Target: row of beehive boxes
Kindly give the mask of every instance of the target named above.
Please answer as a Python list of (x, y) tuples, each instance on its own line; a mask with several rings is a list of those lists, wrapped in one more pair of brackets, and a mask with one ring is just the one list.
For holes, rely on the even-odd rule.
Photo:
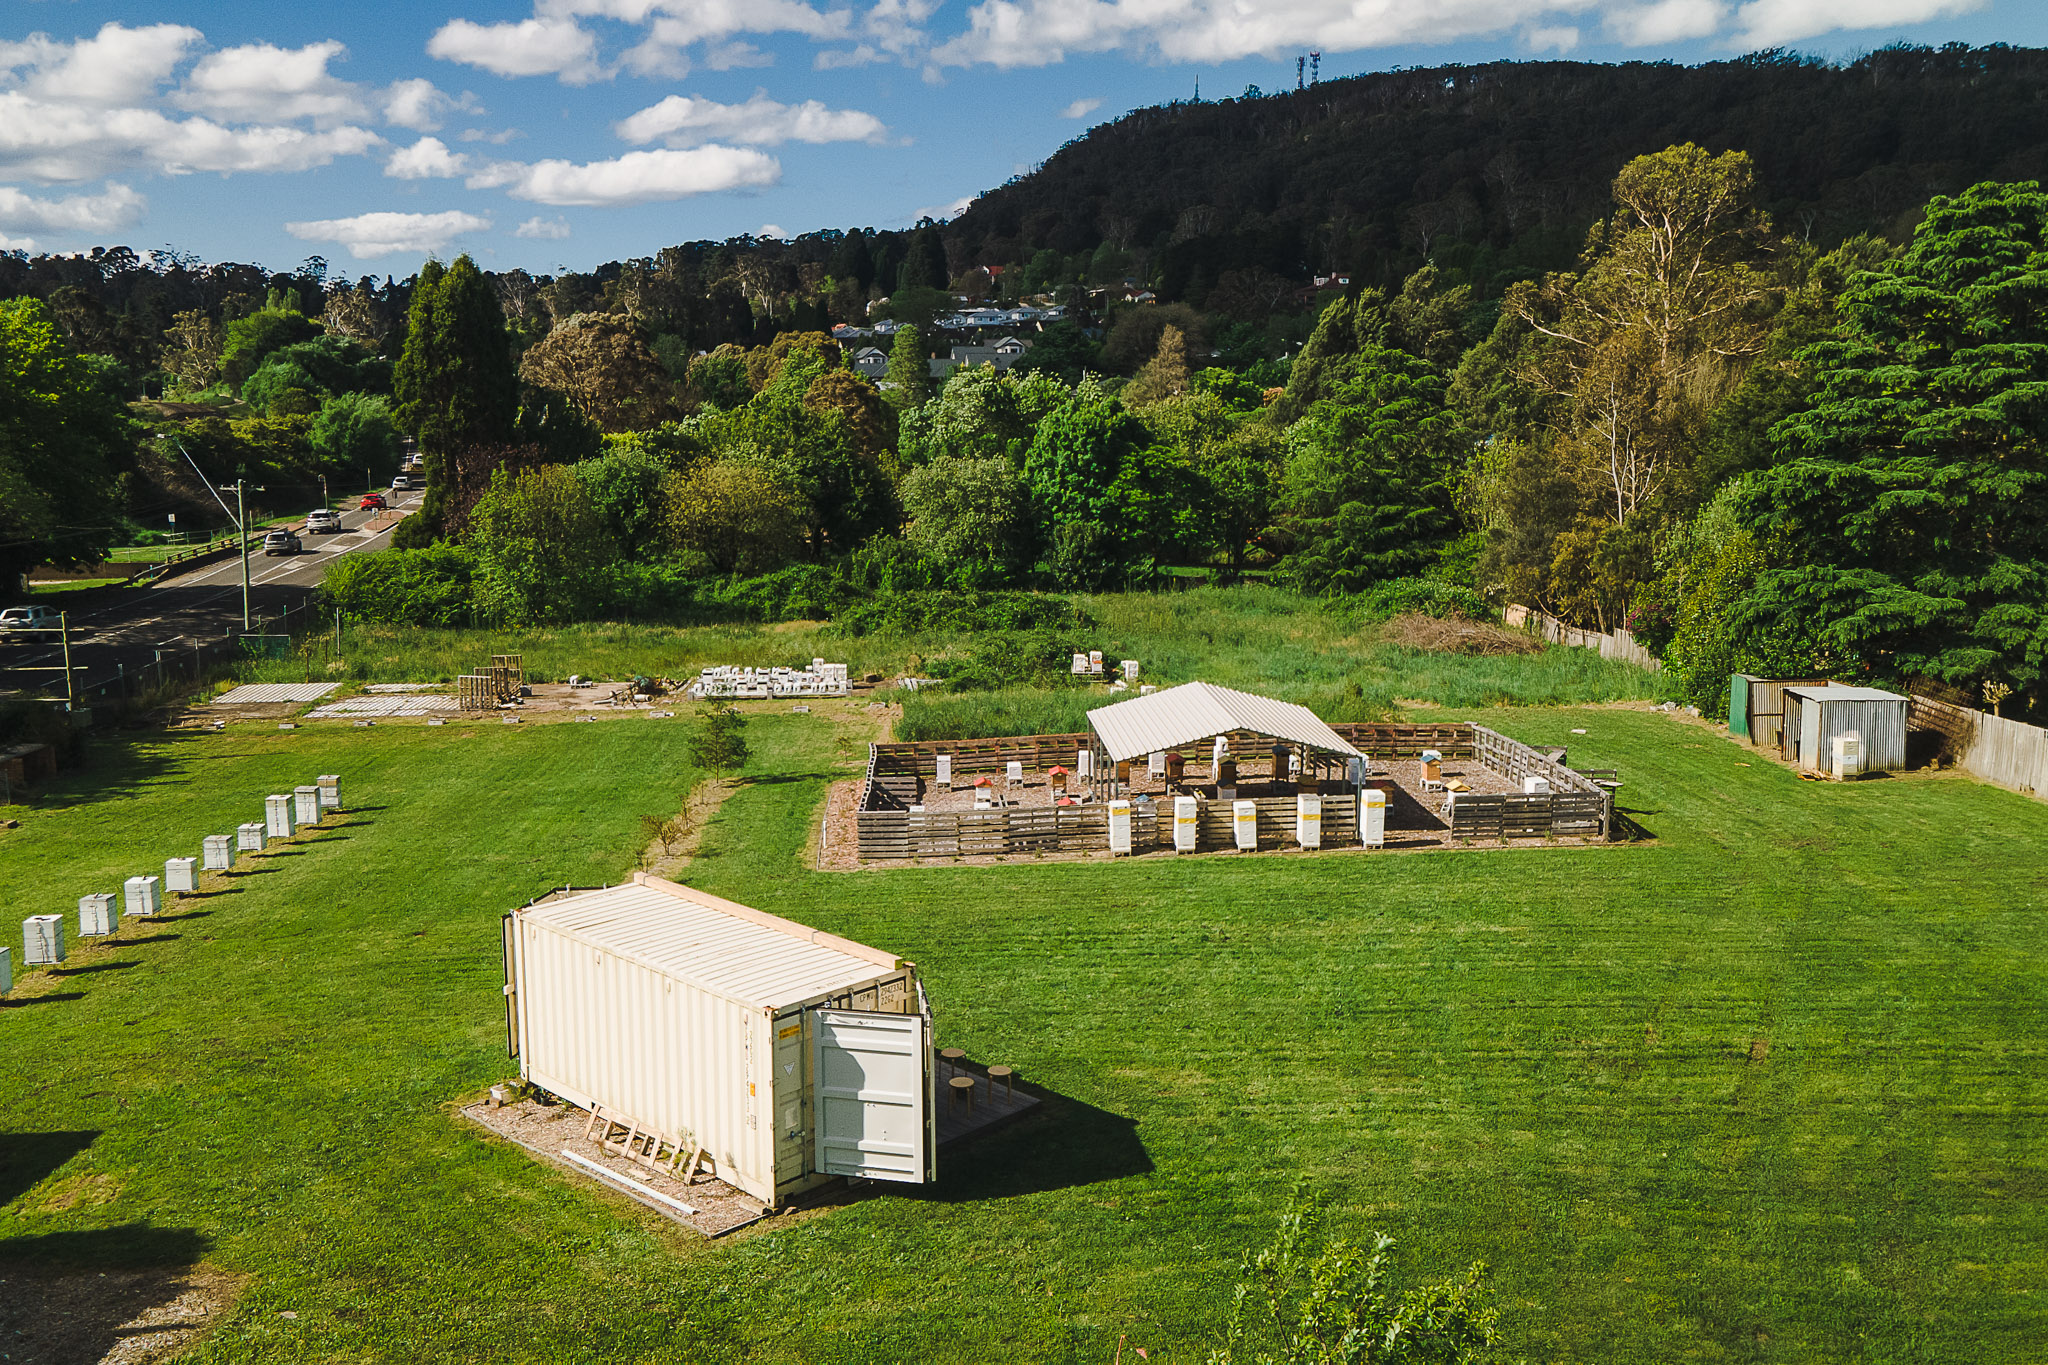
[[(241, 824), (234, 835), (207, 835), (202, 842), (202, 858), (176, 857), (166, 861), (164, 875), (138, 875), (125, 879), (118, 914), (113, 893), (89, 893), (78, 900), (78, 939), (115, 935), (123, 918), (153, 918), (162, 912), (165, 894), (196, 894), (200, 870), (231, 871), (241, 852), (261, 852), (270, 840), (292, 838), (298, 828), (320, 824), (327, 812), (342, 809), (338, 775), (319, 775), (316, 784), (296, 787), (292, 793), (266, 796), (264, 821)], [(55, 966), (67, 957), (65, 917), (59, 913), (29, 916), (23, 920), (24, 966)], [(9, 949), (0, 945), (0, 995), (12, 989), (12, 967)]]
[[(1295, 798), (1294, 842), (1302, 849), (1315, 849), (1323, 846), (1323, 819), (1326, 800), (1350, 801), (1351, 795), (1328, 798), (1316, 793), (1298, 793)], [(1384, 847), (1388, 796), (1385, 790), (1370, 788), (1356, 792), (1358, 841), (1366, 847)], [(1202, 822), (1202, 801), (1194, 796), (1174, 797), (1171, 819), (1171, 841), (1176, 853), (1198, 852)], [(1233, 846), (1242, 851), (1257, 851), (1260, 803), (1254, 800), (1231, 800)], [(1108, 841), (1112, 855), (1133, 853), (1131, 801), (1119, 799), (1108, 802)]]

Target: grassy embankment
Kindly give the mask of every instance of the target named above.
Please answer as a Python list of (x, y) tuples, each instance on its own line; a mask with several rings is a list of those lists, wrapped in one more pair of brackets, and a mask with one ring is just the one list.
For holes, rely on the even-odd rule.
[(1408, 1271), (1492, 1262), (1512, 1353), (1539, 1360), (2016, 1361), (2038, 1358), (2048, 1277), (2048, 974), (2042, 956), (2048, 813), (2036, 802), (1945, 775), (1815, 787), (1699, 728), (1624, 709), (1475, 713), (1475, 718), (1627, 775), (1626, 802), (1659, 838), (1646, 847), (1031, 865), (819, 875), (803, 857), (826, 781), (859, 761), (823, 716), (763, 715), (750, 728), (757, 778), (723, 806), (690, 881), (914, 957), (925, 970), (943, 1037), (1060, 1095), (1043, 1115), (942, 1160), (942, 1180), (711, 1244), (466, 1130), (446, 1107), (512, 1069), (503, 1054), (498, 915), (552, 884), (618, 879), (632, 864), (642, 814), (676, 809), (690, 783), (674, 723), (242, 732), (111, 741), (0, 837), (0, 882), (17, 912), (60, 908), (256, 813), (264, 794), (333, 770), (362, 809), (168, 922), (21, 982), (29, 1003), (0, 1010), (0, 1073), (11, 1077), (0, 1166), (0, 1258), (104, 1264), (200, 1257), (253, 1276), (239, 1305), (193, 1360), (1107, 1361), (1121, 1333), (1162, 1361), (1199, 1361), (1222, 1317), (1239, 1248), (1262, 1238), (1298, 1173), (1325, 1195), (1339, 1230), (1397, 1234)]

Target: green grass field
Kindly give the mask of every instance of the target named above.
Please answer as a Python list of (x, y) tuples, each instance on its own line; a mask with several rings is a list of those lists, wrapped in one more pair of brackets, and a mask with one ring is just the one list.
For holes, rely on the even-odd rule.
[(1808, 785), (1705, 730), (1639, 710), (1588, 708), (1463, 713), (1536, 744), (1569, 743), (1575, 763), (1624, 770), (1624, 803), (1657, 838), (1644, 846), (811, 873), (804, 855), (826, 782), (864, 757), (819, 717), (765, 715), (750, 727), (756, 782), (725, 803), (688, 881), (913, 957), (924, 970), (943, 1039), (1057, 1093), (1044, 1114), (942, 1159), (942, 1180), (709, 1243), (466, 1129), (450, 1103), (513, 1071), (503, 1049), (498, 916), (552, 885), (619, 879), (634, 863), (641, 815), (675, 810), (691, 782), (677, 722), (269, 731), (99, 741), (98, 757), (0, 833), (0, 885), (17, 914), (60, 909), (258, 813), (263, 794), (337, 771), (357, 812), (144, 937), (26, 977), (0, 1019), (6, 1138), (0, 1140), (0, 1259), (105, 1265), (198, 1257), (251, 1276), (240, 1303), (192, 1358), (203, 1361), (1110, 1361), (1120, 1334), (1159, 1361), (1201, 1361), (1223, 1317), (1239, 1251), (1264, 1239), (1296, 1176), (1307, 1176), (1338, 1231), (1394, 1233), (1406, 1274), (1448, 1275), (1475, 1257), (1492, 1262), (1510, 1354), (1545, 1361), (2038, 1361), (2048, 1320), (2048, 807), (1947, 775)]

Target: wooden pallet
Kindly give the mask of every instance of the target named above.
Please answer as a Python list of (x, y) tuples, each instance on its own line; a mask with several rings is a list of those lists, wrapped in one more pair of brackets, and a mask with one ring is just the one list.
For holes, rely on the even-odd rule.
[(634, 1162), (652, 1171), (663, 1171), (674, 1176), (688, 1157), (688, 1172), (681, 1177), (684, 1184), (691, 1183), (705, 1153), (690, 1141), (676, 1139), (629, 1117), (618, 1114), (601, 1105), (593, 1108), (583, 1136), (608, 1152)]

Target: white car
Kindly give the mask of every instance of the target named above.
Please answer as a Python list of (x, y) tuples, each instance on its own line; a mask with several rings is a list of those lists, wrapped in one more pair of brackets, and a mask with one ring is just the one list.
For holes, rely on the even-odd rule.
[(306, 519), (306, 529), (309, 534), (338, 533), (344, 529), (340, 513), (331, 509), (319, 509), (309, 513)]
[(394, 477), (390, 486), (392, 493), (410, 491), (414, 486), (412, 481), (406, 474), (400, 474)]
[(0, 633), (57, 628), (60, 622), (58, 612), (45, 605), (11, 607), (0, 612)]

